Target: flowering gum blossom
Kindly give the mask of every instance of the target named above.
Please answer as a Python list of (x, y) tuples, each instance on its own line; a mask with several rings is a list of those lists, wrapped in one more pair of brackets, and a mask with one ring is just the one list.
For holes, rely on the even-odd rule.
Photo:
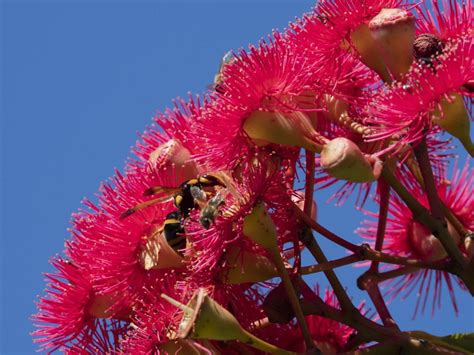
[(387, 67), (395, 79), (400, 80), (409, 70), (413, 61), (413, 45), (416, 31), (415, 24), (415, 20), (412, 14), (402, 9), (382, 9), (379, 14), (372, 19), (369, 23), (369, 28), (375, 43), (381, 54)]
[(438, 108), (434, 110), (432, 117), (433, 122), (458, 139), (463, 145), (468, 153), (472, 156), (474, 156), (474, 146), (470, 137), (470, 120), (461, 95), (456, 93), (449, 94), (440, 101)]
[(322, 168), (329, 174), (337, 178), (360, 183), (373, 181), (377, 178), (370, 163), (354, 142), (346, 138), (338, 137), (325, 144), (321, 153), (320, 163)]
[(184, 181), (188, 180), (197, 176), (198, 172), (196, 165), (191, 159), (190, 151), (182, 146), (180, 142), (174, 139), (172, 139), (162, 144), (158, 148), (151, 153), (148, 160), (149, 166), (152, 170), (160, 173), (160, 176), (164, 176), (165, 181), (175, 185), (178, 185)]
[(267, 144), (271, 143), (304, 148), (313, 152), (318, 151), (318, 145), (308, 137), (314, 136), (316, 133), (308, 117), (304, 114), (300, 112), (288, 113), (283, 114), (278, 112), (254, 111), (244, 120), (243, 128), (247, 135), (253, 140), (259, 143), (263, 143)]

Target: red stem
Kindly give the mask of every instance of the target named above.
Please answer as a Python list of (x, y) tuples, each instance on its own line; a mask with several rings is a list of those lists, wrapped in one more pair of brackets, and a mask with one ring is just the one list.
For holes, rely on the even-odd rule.
[[(376, 238), (375, 247), (376, 252), (382, 250), (386, 226), (387, 221), (390, 192), (390, 187), (382, 180), (380, 178), (378, 182), (380, 194), (380, 205)], [(398, 329), (399, 329), (392, 317), (378, 286), (378, 282), (368, 282), (363, 285), (374, 305), (384, 325)], [(368, 274), (377, 273), (379, 263), (377, 260), (373, 260), (369, 269)]]
[(426, 144), (426, 140), (423, 138), (417, 146), (413, 148), (423, 179), (425, 187), (425, 191), (427, 194), (431, 212), (433, 217), (445, 223), (445, 220), (441, 201), (438, 196), (437, 189), (433, 174)]
[[(390, 187), (383, 180), (379, 179), (378, 182), (380, 193), (380, 206), (378, 220), (377, 232), (376, 236), (376, 240), (374, 248), (377, 251), (382, 251), (383, 244), (386, 226), (387, 221), (389, 201), (390, 195)], [(378, 271), (379, 262), (374, 260), (371, 265), (370, 271), (374, 272)]]
[(314, 230), (329, 240), (341, 246), (342, 247), (351, 251), (354, 253), (357, 253), (360, 247), (356, 245), (349, 242), (333, 233), (322, 226), (305, 213), (297, 206), (293, 204), (294, 209), (301, 220)]
[(311, 216), (312, 214), (312, 206), (314, 191), (314, 182), (315, 160), (315, 153), (307, 150), (305, 151), (306, 159), (306, 180), (305, 192), (304, 211), (306, 215)]

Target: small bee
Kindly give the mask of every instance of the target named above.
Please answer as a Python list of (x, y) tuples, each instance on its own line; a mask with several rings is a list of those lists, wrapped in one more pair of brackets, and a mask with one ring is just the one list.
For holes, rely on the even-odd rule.
[(211, 223), (213, 223), (219, 212), (219, 207), (225, 203), (225, 198), (223, 194), (222, 195), (220, 190), (216, 195), (209, 200), (205, 206), (201, 209), (200, 216), (200, 222), (202, 226), (206, 229), (210, 228)]
[(223, 95), (224, 91), (224, 90), (221, 84), (222, 84), (222, 76), (225, 66), (231, 63), (235, 60), (235, 58), (234, 54), (230, 51), (229, 51), (222, 57), (221, 62), (217, 73), (214, 77), (214, 84), (210, 86), (217, 92)]
[(191, 194), (196, 204), (199, 205), (200, 208), (203, 208), (207, 201), (208, 194), (203, 190), (197, 186), (192, 186), (190, 189)]
[(217, 186), (226, 187), (223, 181), (216, 176), (210, 174), (206, 174), (196, 178), (185, 181), (178, 188), (159, 186), (151, 187), (145, 190), (144, 196), (151, 196), (159, 193), (163, 196), (139, 204), (127, 210), (121, 215), (121, 219), (125, 218), (136, 212), (149, 206), (169, 200), (171, 194), (176, 207), (179, 211), (182, 218), (187, 218), (191, 210), (199, 206), (192, 194), (191, 190), (194, 186), (200, 190), (211, 187)]

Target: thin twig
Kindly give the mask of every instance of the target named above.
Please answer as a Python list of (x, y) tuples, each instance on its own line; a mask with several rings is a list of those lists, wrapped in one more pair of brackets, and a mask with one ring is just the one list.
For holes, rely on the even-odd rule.
[(406, 266), (408, 267), (404, 267), (384, 272), (379, 273), (376, 275), (378, 283), (391, 279), (401, 276), (402, 276), (416, 272), (420, 270), (421, 269), (416, 267), (410, 266)]
[[(380, 194), (380, 204), (377, 229), (376, 240), (374, 248), (377, 251), (382, 251), (383, 243), (384, 239), (387, 220), (390, 194), (390, 188), (382, 179), (378, 179), (378, 183)], [(370, 271), (374, 272), (378, 271), (378, 262), (379, 261), (375, 260), (371, 262)]]
[[(388, 213), (389, 200), (390, 196), (390, 187), (380, 178), (378, 182), (380, 194), (380, 206), (379, 210), (377, 231), (376, 235), (375, 250), (379, 252), (382, 250)], [(399, 328), (392, 316), (382, 296), (377, 282), (367, 282), (365, 283), (361, 283), (371, 299), (384, 325), (390, 327)], [(378, 273), (379, 260), (373, 260), (369, 269), (368, 273)]]
[(412, 259), (404, 257), (389, 254), (377, 251), (372, 249), (367, 245), (363, 244), (361, 247), (360, 256), (362, 260), (372, 260), (385, 263), (399, 265), (409, 266), (413, 267), (426, 268), (437, 270), (443, 270), (447, 271), (446, 265), (445, 261), (433, 261), (431, 262), (418, 259)]
[[(332, 269), (324, 271), (326, 277), (331, 285), (336, 296), (343, 310), (348, 312), (352, 312), (355, 308), (341, 283), (336, 275)], [(327, 263), (328, 261), (322, 250), (316, 241), (309, 229), (307, 229), (301, 235), (300, 239), (310, 252), (318, 263), (321, 264)]]
[(296, 213), (301, 220), (312, 229), (314, 230), (329, 240), (339, 245), (344, 248), (356, 253), (360, 247), (357, 245), (349, 242), (330, 231), (325, 228), (315, 221), (309, 216), (302, 211), (298, 206), (293, 203), (292, 204)]
[(433, 217), (439, 220), (443, 223), (445, 223), (444, 213), (442, 207), (437, 191), (436, 183), (435, 183), (427, 148), (426, 141), (424, 137), (419, 144), (413, 148), (414, 153), (417, 160), (420, 171), (423, 178), (425, 192), (426, 192)]
[(307, 349), (314, 349), (315, 347), (314, 342), (305, 319), (298, 296), (292, 283), (287, 270), (280, 255), (278, 251), (268, 250), (271, 254), (279, 275), (285, 287), (286, 292), (300, 327)]
[(302, 275), (312, 274), (325, 271), (334, 269), (343, 266), (354, 263), (355, 262), (360, 261), (360, 256), (356, 254), (353, 254), (348, 256), (323, 263), (315, 265), (307, 266), (301, 268), (300, 271)]

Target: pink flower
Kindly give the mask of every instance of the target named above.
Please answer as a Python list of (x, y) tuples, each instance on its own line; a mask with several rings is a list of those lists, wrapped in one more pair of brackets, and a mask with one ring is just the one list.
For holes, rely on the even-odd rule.
[(267, 42), (262, 41), (258, 47), (251, 47), (249, 53), (242, 50), (233, 61), (225, 66), (222, 75), (222, 93), (216, 93), (209, 102), (205, 104), (201, 112), (201, 117), (197, 122), (194, 138), (198, 146), (207, 147), (196, 156), (208, 163), (215, 169), (235, 167), (238, 158), (249, 156), (248, 152), (253, 150), (255, 143), (250, 140), (243, 129), (243, 123), (248, 116), (257, 111), (274, 112), (291, 112), (296, 111), (299, 104), (296, 98), (303, 92), (310, 70), (317, 64), (307, 62), (304, 57), (300, 57), (291, 52), (291, 49), (276, 32), (274, 38)]
[(145, 167), (129, 173), (125, 176), (118, 174), (115, 180), (115, 186), (103, 185), (98, 208), (89, 203), (93, 210), (89, 212), (84, 211), (75, 216), (74, 223), (75, 240), (68, 245), (67, 253), (76, 264), (87, 266), (91, 271), (94, 286), (102, 293), (113, 295), (120, 295), (119, 302), (116, 306), (120, 308), (124, 304), (130, 306), (134, 303), (147, 280), (155, 280), (156, 275), (159, 271), (146, 271), (141, 262), (140, 255), (147, 242), (147, 238), (152, 232), (154, 226), (161, 226), (168, 212), (173, 209), (170, 202), (150, 206), (135, 213), (127, 218), (121, 218), (124, 211), (142, 201), (143, 191), (157, 183), (156, 177), (153, 179), (151, 174), (145, 173)]
[(468, 151), (472, 152), (472, 144), (469, 137), (469, 112), (463, 108), (462, 96), (473, 96), (466, 86), (470, 84), (474, 77), (474, 43), (472, 38), (460, 38), (436, 58), (436, 63), (433, 68), (426, 66), (413, 70), (405, 84), (398, 84), (380, 95), (371, 106), (371, 116), (366, 121), (373, 124), (373, 132), (367, 140), (372, 141), (394, 137), (398, 137), (396, 142), (388, 149), (399, 149), (405, 144), (410, 144), (416, 142), (430, 130), (435, 131), (438, 125), (453, 135), (461, 141)]
[(448, 42), (467, 35), (472, 34), (473, 12), (473, 3), (470, 1), (444, 0), (431, 0), (426, 2), (415, 8), (418, 16), (417, 27), (417, 32), (421, 35), (426, 34), (430, 34), (434, 35), (445, 44)]
[(169, 276), (157, 283), (144, 289), (140, 300), (137, 304), (133, 316), (131, 329), (120, 343), (120, 350), (126, 353), (154, 354), (159, 352), (164, 345), (169, 342), (169, 338), (173, 336), (174, 327), (178, 324), (180, 316), (180, 311), (164, 299), (160, 297), (161, 293), (165, 293), (169, 296), (179, 301), (185, 302), (190, 296), (186, 294), (181, 294), (177, 293), (175, 288), (176, 278)]
[(321, 53), (331, 55), (333, 51), (337, 51), (344, 41), (350, 41), (350, 35), (361, 25), (367, 23), (384, 8), (396, 8), (406, 6), (406, 1), (402, 0), (350, 0), (346, 1), (326, 0), (316, 6), (313, 13), (307, 14), (303, 19), (294, 24), (290, 24), (291, 28), (295, 35), (293, 39), (296, 44), (314, 51), (321, 51)]
[[(394, 195), (390, 200), (389, 213), (383, 250), (388, 253), (428, 261), (435, 261), (444, 259), (447, 255), (441, 244), (431, 233), (427, 228), (415, 220), (409, 208)], [(432, 312), (441, 305), (441, 289), (443, 282), (447, 285), (454, 310), (458, 312), (457, 304), (454, 294), (453, 276), (444, 271), (427, 269), (423, 269), (403, 276), (397, 280), (390, 280), (383, 285), (388, 289), (387, 293), (393, 297), (401, 293), (406, 297), (417, 287), (419, 296), (414, 314), (415, 316), (420, 305), (424, 311), (430, 292), (432, 296)], [(466, 228), (472, 230), (474, 214), (474, 197), (471, 192), (474, 184), (474, 176), (467, 162), (461, 172), (455, 167), (452, 178), (438, 181), (438, 193), (442, 201), (453, 213)], [(358, 234), (366, 239), (374, 240), (377, 229), (377, 223), (373, 221), (364, 221), (362, 227), (358, 229)], [(410, 191), (418, 201), (428, 208), (428, 201), (426, 196), (418, 187), (411, 184)], [(463, 252), (461, 236), (455, 228), (448, 221), (448, 230)], [(462, 290), (466, 288), (461, 281), (454, 277), (454, 281), (458, 283)], [(373, 217), (377, 218), (377, 213), (368, 213)]]
[(57, 259), (51, 262), (58, 270), (56, 274), (46, 274), (49, 280), (47, 295), (40, 299), (38, 306), (39, 313), (33, 316), (33, 320), (38, 329), (31, 334), (36, 337), (35, 342), (42, 344), (40, 350), (45, 350), (52, 353), (57, 350), (78, 349), (82, 352), (96, 352), (105, 353), (113, 350), (117, 340), (124, 332), (125, 325), (117, 319), (104, 319), (112, 317), (106, 311), (107, 300), (95, 294), (87, 277), (87, 270), (82, 269), (65, 260)]
[[(144, 292), (142, 300), (137, 306), (134, 316), (132, 329), (121, 343), (121, 350), (125, 352), (144, 353), (172, 352), (178, 349), (184, 354), (194, 349), (214, 349), (223, 353), (238, 354), (248, 348), (244, 344), (237, 342), (220, 343), (212, 341), (187, 339), (183, 340), (176, 340), (179, 329), (179, 325), (183, 315), (182, 311), (162, 298), (159, 294), (163, 293), (183, 304), (187, 304), (197, 287), (192, 280), (185, 282), (178, 282), (174, 279), (163, 279), (161, 284), (149, 288)], [(216, 302), (232, 310), (241, 325), (248, 329), (251, 323), (264, 317), (263, 313), (259, 305), (263, 298), (256, 289), (252, 289), (247, 285), (222, 285), (216, 284), (205, 287), (209, 296)]]
[(194, 139), (195, 135), (193, 130), (195, 121), (200, 119), (201, 111), (201, 101), (199, 97), (193, 98), (191, 95), (188, 101), (181, 99), (174, 100), (174, 109), (168, 109), (163, 113), (159, 113), (154, 117), (154, 122), (141, 136), (141, 141), (139, 141), (133, 151), (142, 161), (149, 162), (150, 157), (154, 151), (171, 140), (178, 142), (192, 155), (197, 147)]
[[(420, 203), (428, 207), (428, 200), (417, 179), (412, 146), (425, 139), (440, 198), (459, 223), (448, 222), (448, 230), (463, 254), (470, 256), (474, 249), (464, 239), (462, 227), (474, 229), (473, 171), (467, 165), (459, 172), (456, 166), (451, 181), (446, 178), (450, 141), (440, 138), (443, 130), (458, 139), (472, 156), (474, 149), (469, 132), (474, 80), (472, 25), (472, 4), (463, 6), (452, 0), (443, 0), (444, 13), (437, 1), (418, 9), (417, 38), (413, 47), (415, 20), (405, 0), (326, 0), (282, 34), (275, 32), (268, 40), (229, 56), (216, 75), (215, 87), (203, 97), (175, 100), (174, 107), (156, 116), (152, 125), (143, 133), (122, 173), (118, 172), (100, 187), (96, 203), (85, 201), (86, 208), (73, 215), (72, 239), (66, 243), (65, 258), (52, 261), (58, 272), (49, 276), (47, 295), (38, 302), (39, 313), (33, 317), (38, 328), (34, 333), (43, 350), (64, 350), (70, 353), (107, 352), (143, 353), (208, 351), (233, 355), (251, 351), (246, 343), (195, 339), (177, 340), (183, 312), (170, 302), (170, 297), (186, 305), (199, 289), (233, 314), (243, 328), (268, 341), (289, 350), (303, 352), (311, 340), (303, 336), (295, 321), (264, 326), (263, 318), (272, 318), (272, 299), (282, 299), (276, 291), (266, 297), (278, 274), (273, 258), (280, 252), (284, 262), (292, 261), (296, 275), (301, 261), (301, 232), (307, 228), (296, 215), (293, 201), (304, 206), (301, 190), (307, 155), (314, 157), (316, 189), (324, 189), (343, 180), (331, 198), (341, 204), (354, 192), (358, 193), (356, 204), (363, 204), (380, 173), (383, 160), (397, 160), (396, 175)], [(416, 220), (408, 207), (394, 193), (391, 197), (383, 251), (431, 263), (446, 260), (449, 256), (430, 230)], [(433, 310), (439, 305), (444, 278), (457, 313), (452, 273), (422, 268), (385, 284), (391, 297), (418, 288), (423, 311), (433, 288)], [(343, 352), (354, 329), (329, 318), (309, 314), (306, 318), (311, 335), (323, 352)], [(378, 223), (366, 220), (358, 232), (364, 238), (374, 241)], [(326, 291), (324, 301), (328, 307), (340, 309), (333, 292)], [(302, 291), (304, 300), (315, 295), (309, 288)], [(276, 238), (277, 251), (271, 242), (263, 237)]]

